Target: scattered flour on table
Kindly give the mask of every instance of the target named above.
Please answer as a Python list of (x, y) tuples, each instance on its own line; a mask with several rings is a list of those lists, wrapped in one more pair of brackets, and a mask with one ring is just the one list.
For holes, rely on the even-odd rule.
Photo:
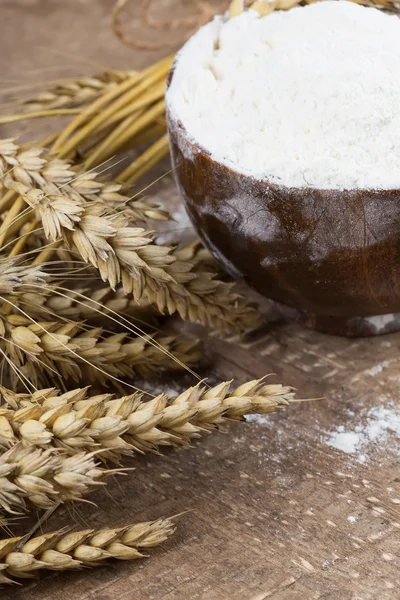
[(357, 519), (357, 517), (352, 515), (347, 518), (348, 522), (350, 522), (352, 524), (356, 523)]
[(278, 11), (261, 18), (256, 11), (249, 10), (235, 18), (217, 17), (194, 35), (179, 53), (173, 78), (166, 97), (173, 123), (181, 121), (191, 139), (210, 152), (214, 159), (243, 173), (291, 187), (312, 186), (325, 189), (360, 188), (400, 188), (400, 18), (346, 1), (327, 1), (285, 11)]
[(366, 419), (362, 419), (362, 424), (357, 425), (352, 428), (347, 429), (342, 425), (338, 426), (334, 432), (327, 432), (327, 437), (322, 438), (325, 444), (343, 452), (349, 454), (356, 455), (357, 461), (362, 463), (366, 461), (368, 457), (367, 453), (374, 445), (379, 448), (388, 448), (390, 445), (398, 451), (400, 450), (400, 408), (393, 405), (385, 406), (381, 406), (370, 409), (366, 415)]
[(260, 414), (248, 414), (250, 415), (246, 415), (246, 421), (249, 422), (253, 422), (262, 425), (266, 425), (270, 423), (270, 419), (269, 416)]

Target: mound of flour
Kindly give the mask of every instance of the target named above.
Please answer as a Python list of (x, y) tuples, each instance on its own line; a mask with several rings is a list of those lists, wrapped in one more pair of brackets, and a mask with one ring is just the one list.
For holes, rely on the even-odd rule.
[(173, 118), (181, 120), (192, 140), (208, 150), (215, 159), (238, 171), (291, 187), (311, 186), (325, 189), (362, 188), (389, 189), (400, 188), (400, 18), (344, 1), (327, 1), (287, 11), (279, 11), (262, 18), (254, 11), (250, 10), (231, 20), (219, 16), (198, 31), (180, 51), (172, 83), (167, 93), (167, 104)]

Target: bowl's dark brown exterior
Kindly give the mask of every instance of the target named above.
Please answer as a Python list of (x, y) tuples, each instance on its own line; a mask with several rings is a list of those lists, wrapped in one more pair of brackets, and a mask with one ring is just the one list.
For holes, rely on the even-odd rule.
[(267, 297), (313, 315), (323, 322), (327, 315), (339, 319), (400, 312), (400, 190), (381, 191), (365, 190), (338, 191), (310, 188), (290, 189), (240, 174), (215, 161), (200, 147), (191, 143), (182, 125), (168, 114), (172, 158), (178, 185), (190, 216), (200, 236), (215, 256), (234, 276), (243, 276), (247, 282)]

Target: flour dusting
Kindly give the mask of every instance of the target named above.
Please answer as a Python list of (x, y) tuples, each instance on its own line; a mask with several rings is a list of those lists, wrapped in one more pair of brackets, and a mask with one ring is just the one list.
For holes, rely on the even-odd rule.
[(249, 422), (253, 422), (262, 425), (266, 425), (270, 423), (271, 422), (269, 416), (264, 415), (260, 414), (248, 414), (250, 415), (246, 415), (246, 421)]
[(249, 10), (234, 18), (218, 17), (198, 31), (179, 53), (172, 82), (167, 94), (167, 105), (173, 121), (182, 123), (191, 139), (210, 152), (214, 159), (240, 172), (290, 187), (312, 186), (324, 189), (363, 188), (385, 189), (400, 188), (400, 18), (346, 1), (327, 1), (285, 11), (276, 11), (263, 18), (255, 11)]
[(391, 442), (395, 449), (399, 450), (400, 432), (400, 408), (391, 405), (387, 407), (381, 406), (370, 409), (363, 423), (352, 428), (347, 429), (342, 425), (338, 426), (335, 431), (329, 433), (323, 440), (327, 445), (348, 454), (356, 455), (358, 462), (365, 463), (368, 457), (367, 451), (374, 446), (387, 448)]
[(357, 520), (357, 517), (352, 515), (347, 518), (348, 522), (352, 523), (350, 524), (355, 524)]

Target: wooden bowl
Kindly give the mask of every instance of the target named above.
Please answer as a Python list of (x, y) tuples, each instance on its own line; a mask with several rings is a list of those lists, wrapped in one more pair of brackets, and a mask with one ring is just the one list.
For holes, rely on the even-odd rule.
[[(400, 328), (395, 313), (400, 312), (400, 190), (326, 190), (311, 188), (288, 188), (241, 174), (213, 160), (205, 149), (191, 142), (182, 124), (167, 111), (172, 160), (177, 184), (191, 219), (200, 237), (213, 254), (234, 277), (240, 277), (265, 296), (300, 311), (311, 325), (320, 330), (343, 335), (371, 335)], [(379, 319), (368, 317), (391, 314)]]

